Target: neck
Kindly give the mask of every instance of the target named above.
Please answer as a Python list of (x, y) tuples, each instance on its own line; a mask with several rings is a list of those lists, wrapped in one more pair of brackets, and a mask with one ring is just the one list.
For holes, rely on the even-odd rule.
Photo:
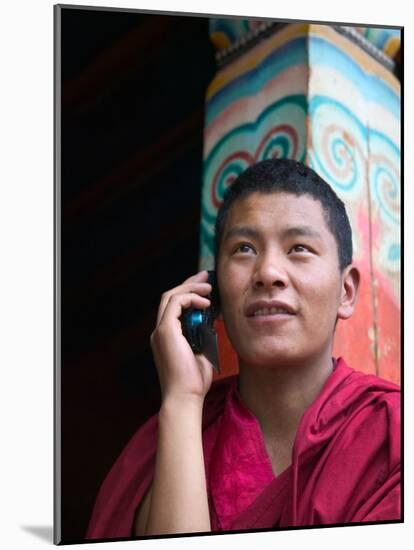
[(239, 392), (243, 401), (259, 421), (265, 439), (277, 438), (284, 441), (293, 443), (301, 417), (318, 395), (333, 369), (331, 353), (318, 360), (311, 360), (297, 365), (281, 364), (274, 367), (266, 368), (240, 363)]

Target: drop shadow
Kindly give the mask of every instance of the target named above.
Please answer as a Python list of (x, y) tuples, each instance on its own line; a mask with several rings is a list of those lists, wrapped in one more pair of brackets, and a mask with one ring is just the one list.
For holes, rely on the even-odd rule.
[(20, 527), (25, 531), (49, 543), (53, 543), (53, 526), (28, 526), (24, 525)]

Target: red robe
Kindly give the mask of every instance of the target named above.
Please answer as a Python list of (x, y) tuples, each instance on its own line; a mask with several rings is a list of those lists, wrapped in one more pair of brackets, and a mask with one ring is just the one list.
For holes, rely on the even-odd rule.
[[(258, 421), (242, 401), (237, 390), (237, 377), (233, 376), (215, 383), (206, 397), (203, 416), (203, 444), (212, 531), (220, 531), (352, 523), (357, 522), (400, 520), (400, 387), (376, 376), (354, 371), (340, 358), (318, 396), (301, 418), (293, 448), (291, 465), (276, 478), (273, 474)], [(152, 480), (157, 442), (157, 414), (138, 430), (115, 463), (100, 489), (86, 536), (87, 540), (133, 536), (134, 514)]]

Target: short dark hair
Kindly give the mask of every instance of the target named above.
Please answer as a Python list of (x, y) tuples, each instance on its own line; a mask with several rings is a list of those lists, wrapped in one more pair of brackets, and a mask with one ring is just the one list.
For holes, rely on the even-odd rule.
[(284, 192), (296, 195), (308, 195), (320, 202), (324, 211), (327, 224), (336, 241), (339, 261), (339, 268), (341, 272), (352, 262), (352, 230), (344, 204), (335, 193), (328, 183), (324, 180), (311, 168), (297, 161), (288, 159), (267, 159), (259, 162), (249, 167), (241, 174), (237, 178), (224, 195), (223, 201), (218, 211), (215, 228), (215, 262), (217, 266), (220, 245), (229, 210), (235, 202), (255, 192), (267, 194)]

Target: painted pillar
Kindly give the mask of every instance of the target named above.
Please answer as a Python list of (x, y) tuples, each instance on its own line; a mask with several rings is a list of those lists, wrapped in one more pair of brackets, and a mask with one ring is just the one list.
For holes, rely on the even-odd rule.
[[(341, 28), (300, 23), (280, 26), (276, 29), (267, 27), (267, 37), (255, 42), (263, 22), (251, 21), (231, 27), (230, 20), (212, 20), (212, 38), (217, 47), (227, 46), (236, 40), (242, 44), (244, 33), (250, 33), (253, 44), (219, 70), (207, 90), (206, 109), (200, 255), (200, 268), (213, 268), (213, 229), (217, 210), (225, 190), (244, 169), (258, 160), (275, 157), (293, 158), (309, 164), (330, 184), (346, 205), (353, 231), (354, 261), (363, 274), (358, 304), (353, 319), (338, 322), (333, 355), (341, 355), (357, 370), (374, 373), (397, 382), (400, 374), (400, 301), (399, 290), (400, 256), (399, 226), (400, 192), (400, 96), (399, 82), (387, 68)], [(222, 325), (218, 323), (221, 356), (224, 376), (237, 371), (237, 362)], [(387, 44), (395, 45), (397, 37), (394, 32)], [(376, 33), (376, 38), (384, 41), (384, 33)], [(233, 37), (225, 30), (232, 28)]]

